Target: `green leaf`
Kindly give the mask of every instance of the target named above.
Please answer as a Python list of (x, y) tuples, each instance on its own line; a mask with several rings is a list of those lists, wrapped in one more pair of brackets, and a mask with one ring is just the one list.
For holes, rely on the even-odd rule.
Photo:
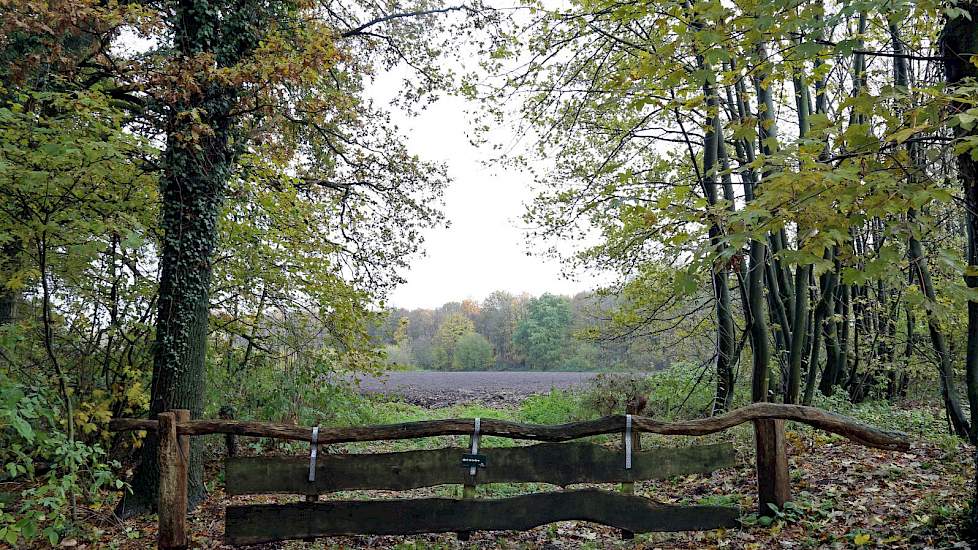
[(899, 144), (904, 142), (915, 134), (920, 132), (929, 127), (929, 124), (902, 129), (892, 134), (888, 138), (888, 140)]
[(822, 49), (822, 45), (814, 42), (805, 42), (800, 44), (796, 47), (796, 51), (804, 58), (809, 58), (814, 57), (818, 55)]
[(846, 39), (836, 43), (835, 48), (836, 52), (843, 56), (849, 56), (854, 52), (852, 51), (862, 44), (862, 41), (858, 39)]
[(8, 544), (13, 545), (17, 543), (19, 536), (19, 532), (12, 526), (7, 526), (5, 529), (6, 531), (3, 538)]
[(30, 424), (22, 418), (18, 416), (11, 417), (11, 424), (19, 434), (25, 439), (32, 441), (34, 440), (34, 433)]
[(52, 527), (46, 527), (43, 532), (46, 536), (50, 544), (53, 546), (57, 544), (59, 539), (59, 535), (56, 529)]
[(975, 123), (978, 118), (974, 115), (967, 113), (958, 113), (954, 118), (952, 124), (960, 127), (965, 130), (970, 130), (974, 127)]

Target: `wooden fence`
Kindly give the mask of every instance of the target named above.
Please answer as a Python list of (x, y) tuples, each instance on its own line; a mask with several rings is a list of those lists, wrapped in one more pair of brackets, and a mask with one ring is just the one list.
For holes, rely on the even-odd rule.
[[(281, 540), (357, 534), (391, 535), (457, 531), (463, 537), (475, 530), (523, 530), (558, 521), (585, 520), (620, 528), (622, 533), (711, 529), (734, 526), (740, 514), (737, 508), (716, 506), (673, 506), (631, 494), (631, 485), (636, 481), (706, 473), (735, 464), (735, 453), (730, 443), (677, 448), (638, 449), (638, 434), (707, 435), (752, 421), (755, 434), (759, 513), (770, 513), (769, 503), (780, 507), (791, 498), (783, 422), (789, 419), (843, 436), (856, 443), (881, 449), (904, 450), (910, 446), (906, 434), (877, 429), (843, 416), (811, 407), (758, 403), (711, 418), (679, 422), (663, 422), (637, 415), (619, 415), (560, 425), (533, 425), (481, 418), (477, 433), (475, 419), (450, 419), (375, 426), (315, 429), (286, 425), (226, 420), (191, 420), (185, 409), (160, 413), (158, 420), (114, 419), (109, 426), (114, 431), (157, 431), (160, 467), (159, 548), (186, 548), (187, 464), (189, 437), (216, 433), (315, 442), (314, 447), (338, 443), (403, 439), (448, 435), (493, 436), (547, 442), (531, 446), (477, 450), (454, 448), (375, 454), (319, 455), (313, 463), (310, 457), (228, 457), (225, 479), (228, 494), (306, 494), (306, 502), (227, 507), (225, 539), (229, 544), (251, 544)], [(319, 495), (337, 491), (369, 489), (400, 490), (457, 483), (464, 486), (463, 499), (429, 498), (394, 500), (350, 500), (318, 501)], [(581, 483), (622, 483), (622, 492), (588, 489), (537, 493), (498, 499), (474, 500), (476, 483), (541, 482), (564, 486)], [(596, 435), (631, 432), (627, 467), (624, 453), (588, 443), (558, 443)]]

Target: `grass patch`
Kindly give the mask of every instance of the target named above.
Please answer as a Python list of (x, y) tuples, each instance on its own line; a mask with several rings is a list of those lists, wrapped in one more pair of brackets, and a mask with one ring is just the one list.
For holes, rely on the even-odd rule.
[(527, 398), (522, 404), (517, 413), (518, 419), (523, 422), (539, 424), (559, 424), (592, 418), (597, 416), (594, 412), (586, 409), (579, 394), (561, 390), (552, 389), (548, 394), (534, 395)]

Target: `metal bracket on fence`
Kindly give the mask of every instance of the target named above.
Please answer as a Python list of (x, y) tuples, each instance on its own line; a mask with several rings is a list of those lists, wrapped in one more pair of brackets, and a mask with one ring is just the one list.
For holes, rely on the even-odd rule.
[(470, 454), (462, 456), (462, 466), (469, 466), (469, 475), (475, 477), (478, 467), (486, 467), (486, 460), (484, 456), (478, 454), (479, 449), (481, 422), (481, 418), (476, 417), (474, 421), (474, 430), (470, 440), (471, 444), (470, 449)]
[(319, 427), (317, 426), (312, 428), (309, 470), (308, 482), (315, 482), (315, 475), (318, 444), (318, 439)]
[(624, 437), (625, 439), (624, 443), (625, 451), (625, 469), (631, 469), (632, 465), (632, 415), (627, 413), (625, 420), (625, 433)]

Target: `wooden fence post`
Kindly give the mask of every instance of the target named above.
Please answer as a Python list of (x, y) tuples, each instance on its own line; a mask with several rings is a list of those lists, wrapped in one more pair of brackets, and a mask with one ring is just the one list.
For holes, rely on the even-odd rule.
[[(626, 404), (626, 414), (637, 415), (641, 415), (644, 411), (647, 404), (647, 399), (642, 396), (636, 396)], [(633, 452), (641, 450), (641, 434), (637, 430), (633, 430), (631, 435)], [(628, 495), (634, 495), (634, 482), (623, 482), (620, 487), (621, 492)], [(622, 540), (629, 540), (634, 539), (636, 533), (626, 530), (621, 530), (620, 534)], [(625, 448), (625, 439), (626, 435), (622, 433), (622, 448)]]
[[(476, 476), (479, 468), (474, 466), (469, 469), (470, 475), (466, 477), (463, 486), (463, 500), (473, 500), (476, 496)], [(469, 449), (472, 454), (476, 454), (479, 449), (481, 423), (480, 419), (476, 418), (475, 422), (473, 435), (470, 436), (470, 447)], [(471, 536), (471, 531), (459, 531), (457, 535), (458, 540), (465, 542), (469, 541)]]
[(756, 448), (756, 459), (759, 515), (770, 516), (774, 513), (769, 505), (773, 503), (779, 510), (790, 500), (791, 496), (784, 432), (784, 420), (778, 419), (753, 420)]
[[(320, 498), (318, 494), (308, 494), (304, 496), (306, 502), (317, 502)], [(306, 537), (302, 538), (303, 542), (315, 542), (316, 538), (314, 537)], [(317, 444), (317, 455), (322, 451), (322, 447)]]
[(188, 421), (190, 417), (189, 410), (179, 409), (158, 414), (159, 423), (158, 438), (159, 488), (158, 515), (159, 520), (158, 535), (158, 547), (162, 550), (174, 550), (187, 548), (188, 542), (186, 527), (187, 505), (187, 482), (190, 447), (188, 436), (178, 436), (176, 423)]
[[(236, 436), (230, 433), (225, 434), (225, 440), (226, 452), (228, 457), (233, 457), (237, 456), (237, 450), (238, 452)], [(219, 411), (219, 418), (226, 420), (232, 420), (235, 415), (234, 407), (226, 404), (221, 407)]]

